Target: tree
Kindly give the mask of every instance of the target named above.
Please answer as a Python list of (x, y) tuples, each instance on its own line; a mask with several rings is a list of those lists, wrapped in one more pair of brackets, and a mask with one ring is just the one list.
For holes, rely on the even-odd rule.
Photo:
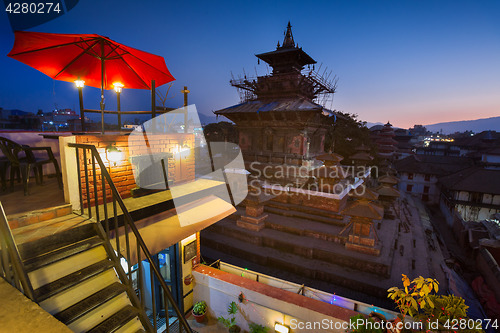
[(169, 96), (168, 97), (171, 86), (172, 88), (173, 83), (170, 83), (167, 88), (165, 93), (164, 94), (158, 89), (157, 88), (156, 94), (164, 110), (166, 109), (166, 103), (168, 99), (171, 99), (175, 97), (175, 95)]
[(388, 298), (394, 300), (402, 316), (402, 320), (407, 315), (411, 316), (414, 320), (421, 321), (427, 330), (431, 329), (438, 331), (454, 331), (451, 326), (458, 325), (460, 332), (472, 332), (476, 333), (483, 332), (480, 325), (476, 325), (475, 321), (469, 322), (467, 315), (467, 311), (468, 307), (463, 298), (452, 295), (437, 295), (439, 282), (437, 280), (420, 276), (411, 281), (406, 275), (402, 274), (403, 289), (396, 287), (388, 288)]
[(337, 116), (335, 121), (330, 126), (326, 135), (325, 142), (325, 151), (329, 151), (331, 150), (341, 155), (346, 159), (350, 156), (356, 153), (356, 148), (362, 144), (370, 147), (372, 151), (372, 155), (374, 156), (375, 147), (372, 143), (370, 137), (370, 131), (366, 126), (366, 122), (358, 120), (358, 115), (335, 110)]
[(204, 126), (204, 134), (207, 141), (216, 142), (230, 142), (238, 144), (239, 140), (239, 135), (236, 126), (232, 123), (223, 121), (216, 123), (211, 123)]

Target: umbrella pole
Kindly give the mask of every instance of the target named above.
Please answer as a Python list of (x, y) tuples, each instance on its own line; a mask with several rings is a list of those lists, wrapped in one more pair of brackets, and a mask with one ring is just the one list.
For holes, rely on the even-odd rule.
[(105, 130), (104, 129), (104, 110), (105, 106), (104, 97), (104, 75), (105, 67), (104, 69), (105, 64), (104, 57), (104, 42), (105, 41), (101, 40), (101, 100), (100, 104), (101, 112), (101, 134), (104, 134)]
[(105, 131), (104, 126), (104, 108), (105, 106), (103, 92), (103, 88), (101, 88), (101, 100), (100, 104), (101, 112), (101, 134), (104, 134)]

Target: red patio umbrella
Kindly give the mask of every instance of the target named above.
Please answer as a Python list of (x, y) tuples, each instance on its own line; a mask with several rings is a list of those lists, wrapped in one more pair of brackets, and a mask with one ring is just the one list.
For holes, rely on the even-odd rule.
[(175, 80), (168, 70), (163, 57), (142, 51), (116, 42), (106, 37), (95, 34), (61, 34), (34, 32), (16, 31), (14, 45), (8, 56), (24, 63), (38, 70), (54, 79), (71, 82), (78, 80), (84, 80), (86, 85), (94, 87), (101, 88), (101, 121), (104, 130), (104, 98), (103, 93), (104, 89), (111, 89), (114, 82), (120, 82), (128, 88), (143, 89), (151, 89), (151, 81), (155, 79), (156, 87)]

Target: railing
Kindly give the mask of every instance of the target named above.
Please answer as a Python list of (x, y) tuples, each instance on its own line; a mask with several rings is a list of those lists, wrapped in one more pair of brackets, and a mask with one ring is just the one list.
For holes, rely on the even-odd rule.
[(34, 294), (32, 286), (24, 269), (20, 255), (7, 221), (6, 214), (0, 201), (0, 253), (1, 251), (0, 260), (0, 277), (3, 277), (6, 281), (19, 290), (23, 292), (26, 296), (32, 300), (34, 300)]
[[(132, 286), (133, 274), (137, 274), (137, 288), (141, 308), (145, 310), (146, 297), (145, 286), (143, 267), (141, 260), (149, 261), (151, 293), (150, 300), (151, 300), (154, 332), (158, 331), (161, 312), (156, 308), (156, 292), (154, 286), (154, 278), (158, 281), (163, 292), (166, 328), (165, 332), (169, 333), (169, 324), (168, 303), (170, 302), (179, 320), (179, 332), (192, 332), (183, 314), (178, 307), (171, 293), (160, 272), (160, 268), (148, 249), (108, 172), (95, 146), (84, 144), (68, 143), (69, 147), (75, 148), (77, 164), (77, 175), (81, 178), (80, 153), (81, 151), (84, 163), (84, 185), (82, 185), (82, 179), (78, 178), (80, 201), (80, 208), (81, 214), (85, 214), (84, 199), (81, 187), (85, 186), (86, 196), (85, 201), (87, 214), (90, 218), (94, 217), (98, 223), (102, 222), (107, 239), (111, 241), (111, 232), (114, 236), (117, 254), (127, 260), (127, 268), (126, 273), (129, 286)], [(133, 271), (130, 261), (132, 250), (137, 256), (138, 269)], [(125, 255), (121, 255), (120, 238), (123, 237), (125, 242)], [(123, 223), (118, 223), (118, 207), (122, 211)], [(108, 190), (112, 191), (108, 208)], [(100, 169), (100, 180), (97, 175), (97, 165)], [(93, 189), (93, 201), (90, 195)], [(102, 204), (98, 202), (102, 196)], [(135, 245), (131, 243), (135, 237)], [(90, 160), (90, 167), (88, 163), (88, 156)], [(93, 173), (89, 174), (90, 168)], [(142, 253), (145, 258), (141, 259)], [(102, 195), (98, 195), (100, 190)]]
[(372, 305), (337, 295), (329, 293), (316, 289), (308, 287), (303, 284), (298, 284), (260, 273), (226, 263), (219, 260), (217, 262), (218, 268), (222, 271), (243, 277), (248, 278), (261, 283), (281, 289), (297, 293), (307, 297), (355, 311), (368, 315), (373, 312), (382, 314), (388, 319), (394, 319), (398, 315), (394, 311)]

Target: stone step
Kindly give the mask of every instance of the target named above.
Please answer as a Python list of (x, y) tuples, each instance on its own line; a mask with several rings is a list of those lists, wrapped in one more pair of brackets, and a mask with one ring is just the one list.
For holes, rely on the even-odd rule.
[(323, 222), (329, 224), (335, 224), (340, 223), (344, 220), (344, 216), (335, 212), (331, 212), (317, 208), (300, 205), (296, 205), (272, 200), (265, 203), (265, 209), (276, 209), (284, 214), (288, 214), (288, 216), (305, 217), (309, 219), (314, 219), (320, 222)]
[(339, 226), (344, 225), (344, 220), (342, 220), (323, 217), (301, 212), (274, 207), (267, 207), (266, 205), (265, 210), (266, 213), (272, 213), (277, 215), (281, 215), (287, 217), (293, 217), (307, 219), (313, 221), (319, 222), (330, 225)]
[(299, 236), (304, 236), (316, 239), (329, 241), (342, 242), (342, 237), (338, 236), (339, 232), (343, 229), (344, 225), (337, 226), (337, 225), (326, 224), (321, 222), (294, 217), (287, 217), (280, 214), (268, 213), (268, 217), (265, 221), (266, 228), (280, 231)]
[(30, 225), (53, 219), (67, 215), (72, 214), (72, 208), (71, 204), (64, 204), (66, 205), (57, 206), (49, 208), (16, 214), (8, 215), (7, 218), (11, 230)]
[(343, 244), (325, 240), (301, 236), (266, 228), (258, 232), (244, 229), (237, 227), (232, 221), (222, 220), (201, 232), (210, 231), (209, 237), (215, 233), (226, 236), (227, 241), (233, 240), (246, 243), (256, 249), (260, 248), (273, 249), (280, 251), (284, 253), (297, 255), (308, 260), (314, 259), (326, 263), (337, 264), (347, 268), (358, 270), (364, 272), (374, 273), (383, 277), (387, 277), (390, 273), (390, 263), (386, 262), (380, 257), (375, 257), (367, 254), (350, 251), (344, 248)]

